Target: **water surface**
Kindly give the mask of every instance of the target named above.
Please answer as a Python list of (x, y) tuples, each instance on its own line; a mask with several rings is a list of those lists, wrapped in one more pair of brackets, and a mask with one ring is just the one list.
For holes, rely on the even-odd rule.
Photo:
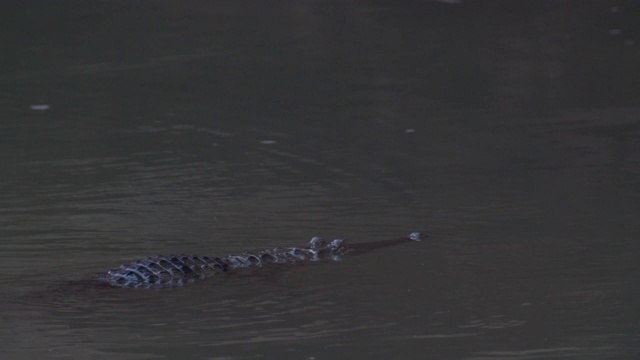
[[(637, 85), (638, 29), (630, 3), (526, 2), (289, 2), (273, 4), (258, 2), (225, 3), (34, 2), (6, 5), (0, 78), (4, 90), (0, 102), (0, 192), (1, 310), (0, 346), (11, 359), (55, 358), (136, 359), (187, 357), (205, 359), (290, 358), (311, 359), (425, 359), (632, 359), (640, 353), (638, 261), (640, 226), (640, 92)], [(96, 288), (87, 284), (92, 275), (136, 258), (163, 253), (218, 255), (279, 246), (304, 245), (311, 236), (344, 237), (354, 243), (402, 236), (414, 231), (428, 232), (428, 240), (376, 251), (339, 262), (251, 272), (185, 288), (142, 291)]]

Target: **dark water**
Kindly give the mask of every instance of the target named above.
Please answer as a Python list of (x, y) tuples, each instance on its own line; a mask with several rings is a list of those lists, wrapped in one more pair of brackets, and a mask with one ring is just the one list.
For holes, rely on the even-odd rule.
[[(327, 359), (631, 359), (639, 357), (640, 233), (640, 34), (634, 2), (396, 2), (386, 1), (182, 2), (17, 2), (1, 5), (0, 60), (0, 228), (1, 274), (0, 347), (7, 358), (149, 359), (156, 358), (232, 359), (264, 358)], [(173, 252), (217, 255), (306, 242), (313, 235), (343, 237), (355, 242), (397, 237), (418, 230), (431, 235), (426, 241), (385, 249), (333, 263), (246, 274), (201, 286), (151, 291), (100, 290), (83, 282), (94, 274), (135, 258)]]

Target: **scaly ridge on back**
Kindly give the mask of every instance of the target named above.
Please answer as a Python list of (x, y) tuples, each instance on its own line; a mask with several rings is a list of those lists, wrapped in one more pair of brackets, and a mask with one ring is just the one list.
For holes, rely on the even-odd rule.
[(344, 240), (337, 239), (329, 243), (318, 237), (313, 237), (306, 247), (273, 248), (254, 253), (245, 253), (238, 255), (231, 255), (221, 258), (213, 258), (205, 256), (183, 255), (160, 255), (132, 262), (110, 270), (105, 274), (98, 275), (98, 280), (116, 287), (141, 288), (182, 286), (186, 284), (237, 268), (259, 267), (268, 264), (280, 264), (293, 263), (301, 261), (340, 260), (348, 246)]
[(424, 237), (421, 233), (415, 232), (404, 237), (393, 239), (355, 244), (350, 247), (344, 239), (338, 239), (328, 242), (318, 237), (313, 237), (305, 247), (274, 248), (256, 252), (249, 252), (238, 255), (229, 255), (222, 258), (190, 255), (173, 255), (165, 256), (161, 255), (131, 262), (97, 276), (98, 280), (115, 287), (138, 288), (169, 287), (180, 286), (238, 268), (260, 267), (269, 264), (280, 264), (295, 263), (305, 261), (341, 261), (345, 253), (362, 253), (371, 250), (394, 245), (409, 241), (419, 241)]

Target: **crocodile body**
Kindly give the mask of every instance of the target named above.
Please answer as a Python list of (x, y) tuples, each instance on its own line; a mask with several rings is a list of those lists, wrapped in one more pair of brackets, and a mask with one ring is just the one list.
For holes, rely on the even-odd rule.
[(189, 283), (239, 268), (259, 267), (271, 264), (291, 264), (303, 261), (340, 261), (345, 254), (363, 252), (408, 241), (420, 241), (423, 236), (419, 233), (415, 232), (405, 237), (383, 241), (356, 244), (349, 246), (344, 239), (336, 239), (330, 242), (317, 237), (312, 238), (306, 246), (300, 247), (276, 248), (236, 255), (229, 255), (220, 258), (216, 257), (185, 255), (158, 256), (132, 262), (110, 270), (106, 273), (97, 275), (98, 280), (114, 287), (135, 288), (149, 288), (182, 286)]

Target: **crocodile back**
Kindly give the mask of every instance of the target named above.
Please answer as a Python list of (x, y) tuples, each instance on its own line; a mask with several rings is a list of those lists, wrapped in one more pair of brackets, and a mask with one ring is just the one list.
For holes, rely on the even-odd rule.
[(106, 274), (97, 275), (98, 280), (115, 287), (138, 288), (167, 287), (181, 286), (238, 268), (260, 267), (269, 264), (279, 264), (296, 263), (302, 261), (320, 261), (324, 260), (339, 261), (348, 248), (345, 240), (337, 239), (329, 243), (319, 238), (313, 237), (306, 247), (273, 248), (253, 253), (245, 253), (238, 255), (229, 255), (221, 258), (204, 256), (186, 255), (160, 255), (122, 265), (118, 268), (109, 270)]
[(229, 265), (225, 262), (218, 258), (213, 258), (205, 256), (183, 255), (157, 255), (159, 256), (134, 261), (128, 264), (122, 265), (118, 268), (109, 270), (106, 274), (97, 275), (99, 280), (108, 283), (113, 286), (122, 287), (131, 287), (135, 288), (140, 287), (166, 287), (181, 286), (199, 279), (203, 279), (214, 274), (227, 271)]

